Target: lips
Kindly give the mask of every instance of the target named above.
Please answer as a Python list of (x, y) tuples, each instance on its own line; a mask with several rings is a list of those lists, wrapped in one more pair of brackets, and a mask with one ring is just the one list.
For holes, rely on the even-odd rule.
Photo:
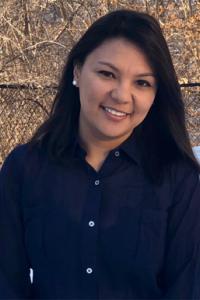
[(120, 111), (111, 107), (103, 106), (101, 106), (105, 111), (113, 115), (113, 116), (124, 117), (128, 115), (129, 115), (131, 114), (126, 112)]
[(121, 111), (118, 110), (107, 106), (100, 106), (105, 115), (107, 119), (108, 120), (116, 123), (117, 124), (118, 122), (122, 122), (122, 121), (127, 119), (130, 114), (131, 113), (128, 113)]

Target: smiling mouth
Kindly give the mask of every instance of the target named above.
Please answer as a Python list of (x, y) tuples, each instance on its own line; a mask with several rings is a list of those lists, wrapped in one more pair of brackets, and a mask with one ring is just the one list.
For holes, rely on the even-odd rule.
[(125, 117), (131, 114), (129, 113), (128, 113), (120, 111), (117, 110), (109, 107), (101, 106), (105, 111), (113, 115), (114, 116), (121, 117)]

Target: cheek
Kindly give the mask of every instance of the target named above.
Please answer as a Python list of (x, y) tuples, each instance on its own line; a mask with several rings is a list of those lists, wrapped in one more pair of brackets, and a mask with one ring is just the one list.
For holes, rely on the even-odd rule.
[(92, 85), (86, 89), (80, 90), (80, 99), (81, 107), (88, 110), (89, 111), (93, 111), (98, 109), (100, 105), (104, 98), (103, 93), (101, 88), (97, 88), (99, 87), (97, 86)]
[(139, 95), (135, 104), (136, 109), (139, 113), (144, 114), (148, 113), (148, 112), (151, 108), (152, 104), (153, 105), (155, 97), (155, 93), (153, 92), (151, 93), (143, 94), (140, 98)]
[(146, 115), (149, 111), (150, 110), (152, 105), (153, 105), (153, 102), (149, 103), (139, 103), (136, 107), (136, 112), (141, 115)]
[(79, 94), (81, 107), (83, 109), (87, 109), (91, 107), (92, 101), (92, 96), (91, 89), (87, 88), (88, 87), (81, 88), (80, 86), (79, 90)]
[(94, 95), (91, 90), (89, 91), (87, 91), (80, 93), (80, 97), (81, 111), (87, 118), (91, 118), (94, 114), (97, 109), (96, 97), (95, 99)]

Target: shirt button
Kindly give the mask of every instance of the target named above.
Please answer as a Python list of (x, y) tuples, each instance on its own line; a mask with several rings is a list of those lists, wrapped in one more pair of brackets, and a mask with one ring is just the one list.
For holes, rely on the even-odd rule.
[(115, 151), (115, 156), (117, 157), (121, 156), (120, 155), (119, 151)]
[(91, 227), (95, 226), (95, 222), (93, 221), (89, 221), (89, 223), (88, 223), (90, 227)]
[(99, 185), (100, 181), (99, 180), (95, 180), (95, 184), (96, 186)]
[(86, 271), (87, 274), (91, 274), (93, 272), (92, 268), (87, 268)]

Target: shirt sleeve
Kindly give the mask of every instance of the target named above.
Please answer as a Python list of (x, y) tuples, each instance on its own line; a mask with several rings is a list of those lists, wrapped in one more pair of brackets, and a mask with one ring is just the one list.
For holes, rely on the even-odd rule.
[(30, 272), (28, 260), (25, 248), (22, 212), (20, 207), (21, 193), (23, 177), (23, 173), (21, 161), (23, 154), (20, 146), (13, 150), (6, 160), (0, 172), (0, 299), (27, 299), (31, 297), (31, 285), (29, 273)]
[(200, 299), (200, 183), (199, 174), (191, 168), (183, 169), (183, 167), (180, 171), (182, 178), (174, 189), (173, 205), (169, 209), (168, 225), (166, 247), (165, 261), (162, 280), (164, 293), (163, 299)]

